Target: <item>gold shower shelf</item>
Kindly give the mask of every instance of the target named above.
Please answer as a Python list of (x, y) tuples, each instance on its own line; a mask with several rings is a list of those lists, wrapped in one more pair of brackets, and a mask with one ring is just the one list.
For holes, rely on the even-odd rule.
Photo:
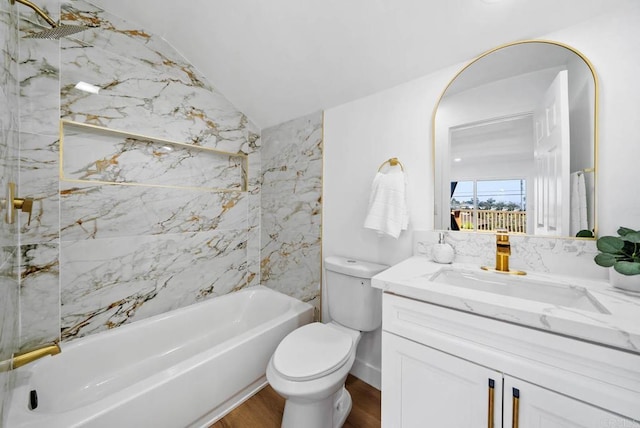
[[(60, 168), (60, 181), (99, 184), (155, 187), (223, 192), (246, 192), (248, 179), (248, 156), (243, 153), (236, 153), (158, 138), (67, 120), (60, 120)], [(220, 183), (222, 186), (212, 186), (211, 183)]]

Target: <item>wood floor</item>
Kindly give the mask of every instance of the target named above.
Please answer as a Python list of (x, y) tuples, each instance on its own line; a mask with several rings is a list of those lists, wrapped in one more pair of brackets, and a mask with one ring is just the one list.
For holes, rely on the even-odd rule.
[[(258, 393), (209, 428), (280, 428), (284, 404), (284, 399), (277, 394), (271, 387), (267, 386)], [(352, 397), (353, 407), (344, 425), (345, 428), (380, 428), (381, 412), (381, 395), (380, 391), (372, 387), (359, 379), (349, 375), (346, 383), (346, 387)]]

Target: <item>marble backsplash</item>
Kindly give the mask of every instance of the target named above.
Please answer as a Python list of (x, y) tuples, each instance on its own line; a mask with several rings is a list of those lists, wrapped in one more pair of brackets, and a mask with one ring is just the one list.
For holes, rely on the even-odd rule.
[[(577, 277), (606, 280), (608, 276), (608, 270), (595, 264), (594, 257), (598, 253), (595, 240), (589, 239), (542, 237), (510, 235), (510, 241), (511, 245), (510, 268), (525, 271), (556, 274)], [(495, 266), (496, 241), (495, 234), (485, 233), (472, 233), (444, 231), (445, 241), (453, 247), (455, 252), (454, 262), (468, 263), (480, 266)], [(414, 236), (414, 255), (430, 257), (433, 246), (438, 242), (438, 231), (415, 231)]]

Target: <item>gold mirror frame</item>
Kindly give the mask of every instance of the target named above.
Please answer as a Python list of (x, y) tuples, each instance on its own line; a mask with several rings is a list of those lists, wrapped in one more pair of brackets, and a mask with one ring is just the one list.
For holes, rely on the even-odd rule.
[[(541, 44), (549, 44), (568, 49), (582, 59), (587, 66), (593, 79), (594, 87), (593, 126), (594, 163), (593, 167), (594, 179), (594, 192), (593, 199), (594, 203), (593, 226), (593, 237), (579, 238), (565, 235), (559, 236), (546, 236), (554, 238), (595, 240), (598, 236), (598, 188), (597, 183), (598, 163), (599, 141), (599, 126), (598, 122), (599, 112), (599, 84), (596, 72), (594, 67), (590, 60), (583, 54), (572, 46), (556, 41), (541, 39), (527, 39), (503, 44), (486, 51), (471, 60), (461, 69), (454, 75), (445, 87), (438, 98), (432, 113), (431, 120), (432, 162), (432, 177), (434, 188), (434, 203), (438, 204), (437, 196), (439, 193), (437, 189), (436, 172), (436, 115), (442, 101), (448, 90), (458, 77), (462, 74), (470, 67), (482, 59), (500, 50), (513, 46), (536, 43)], [(470, 233), (495, 233), (475, 230), (468, 231), (459, 231)], [(436, 218), (434, 214), (433, 226), (435, 230), (440, 230), (436, 222)], [(540, 237), (546, 235), (532, 235), (526, 234), (525, 236), (533, 236)]]

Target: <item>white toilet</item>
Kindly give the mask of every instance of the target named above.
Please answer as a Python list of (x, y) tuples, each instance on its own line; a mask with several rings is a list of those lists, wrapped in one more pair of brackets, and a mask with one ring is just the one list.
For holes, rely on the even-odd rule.
[(381, 301), (381, 291), (371, 287), (370, 278), (389, 267), (388, 266), (334, 256), (325, 258), (326, 284), (329, 314), (333, 320), (327, 324), (315, 322), (296, 329), (284, 338), (269, 361), (266, 376), (273, 389), (286, 399), (282, 428), (337, 428), (343, 425), (352, 407), (351, 397), (344, 387), (345, 381), (355, 359), (356, 350), (362, 331), (373, 331), (381, 325), (382, 314)]

